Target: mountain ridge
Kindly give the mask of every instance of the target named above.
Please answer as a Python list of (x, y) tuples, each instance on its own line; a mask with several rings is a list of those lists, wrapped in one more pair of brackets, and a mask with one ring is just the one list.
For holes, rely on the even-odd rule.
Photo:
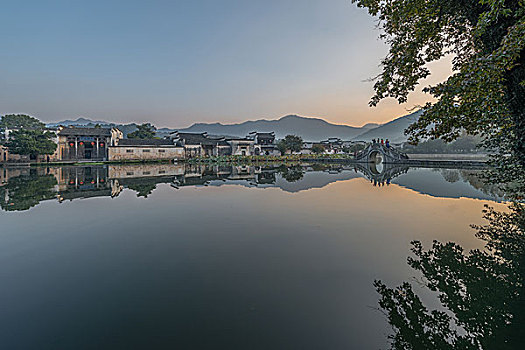
[(411, 124), (418, 120), (418, 119), (423, 112), (423, 110), (419, 110), (409, 114), (395, 119), (376, 128), (374, 128), (363, 133), (354, 138), (353, 140), (366, 141), (370, 141), (375, 138), (381, 138), (385, 139), (388, 138), (392, 142), (396, 143), (405, 142), (407, 138), (403, 131)]
[[(385, 124), (368, 123), (360, 127), (332, 123), (320, 118), (299, 116), (293, 114), (287, 115), (275, 120), (267, 119), (249, 120), (238, 123), (224, 124), (219, 122), (209, 123), (197, 122), (186, 128), (161, 128), (157, 129), (157, 135), (161, 137), (175, 131), (200, 133), (205, 132), (215, 135), (225, 135), (235, 137), (243, 137), (253, 131), (262, 132), (275, 132), (277, 138), (282, 138), (290, 133), (300, 136), (306, 141), (320, 141), (335, 137), (345, 140), (357, 140), (368, 141), (374, 138), (388, 138), (393, 142), (399, 142), (407, 140), (403, 132), (406, 127), (418, 118), (420, 111), (397, 118)], [(93, 126), (97, 124), (105, 126), (125, 127), (126, 134), (136, 129), (136, 123), (124, 124), (102, 121), (94, 121), (84, 117), (80, 117), (76, 120), (66, 120), (61, 122), (49, 123), (48, 126)]]

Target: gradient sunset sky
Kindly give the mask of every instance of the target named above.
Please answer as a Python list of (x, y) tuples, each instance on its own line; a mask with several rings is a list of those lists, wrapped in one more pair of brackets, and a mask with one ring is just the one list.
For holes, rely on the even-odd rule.
[[(118, 122), (151, 122), (158, 126), (183, 127), (196, 122), (217, 122), (228, 123), (265, 118), (274, 120), (289, 113), (322, 118), (331, 122), (358, 126), (370, 122), (385, 122), (406, 114), (408, 109), (430, 98), (416, 91), (405, 106), (393, 101), (385, 101), (375, 108), (367, 107), (373, 84), (364, 81), (380, 72), (379, 63), (388, 48), (379, 40), (375, 20), (348, 0), (287, 0), (97, 1), (12, 1), (4, 2), (0, 14), (0, 113), (28, 113), (47, 122), (81, 117)], [(447, 62), (434, 65), (435, 76), (429, 82), (441, 81), (448, 73)]]

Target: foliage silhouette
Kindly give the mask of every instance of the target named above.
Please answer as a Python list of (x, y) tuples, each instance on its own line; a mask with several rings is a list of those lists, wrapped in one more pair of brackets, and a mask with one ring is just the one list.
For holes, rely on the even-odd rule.
[(298, 165), (291, 166), (281, 165), (278, 170), (278, 171), (286, 181), (291, 182), (296, 182), (302, 179), (304, 175), (304, 170), (302, 166)]
[(146, 123), (141, 125), (137, 125), (137, 130), (133, 131), (126, 136), (131, 139), (151, 139), (155, 138), (156, 132), (156, 127), (149, 123)]
[(11, 134), (11, 139), (6, 144), (12, 154), (28, 155), (36, 159), (38, 155), (50, 155), (54, 153), (58, 145), (51, 139), (54, 135), (50, 132), (46, 132), (39, 130), (21, 130), (15, 131)]
[(0, 120), (0, 129), (10, 128), (11, 129), (19, 129), (23, 128), (27, 129), (40, 130), (44, 129), (45, 125), (37, 119), (28, 115), (20, 114), (10, 114), (2, 116)]
[(373, 0), (351, 0), (360, 7), (366, 8), (371, 15), (378, 18), (381, 31), (380, 37), (390, 46), (389, 52), (382, 62), (383, 70), (375, 80), (375, 93), (369, 104), (375, 107), (383, 98), (396, 98), (400, 104), (407, 102), (408, 95), (425, 78), (431, 74), (427, 64), (439, 60), (448, 55), (452, 57), (452, 73), (445, 81), (422, 89), (433, 97), (435, 101), (427, 103), (420, 118), (406, 130), (413, 143), (429, 138), (441, 138), (448, 142), (454, 140), (464, 132), (474, 135), (479, 135), (484, 139), (483, 146), (496, 154), (492, 160), (496, 171), (490, 174), (493, 180), (521, 187), (521, 191), (525, 190), (525, 180), (518, 175), (525, 173), (525, 40), (525, 3), (521, 1), (487, 0), (401, 0), (395, 1)]
[(56, 178), (52, 175), (38, 175), (37, 172), (32, 169), (29, 175), (21, 175), (10, 179), (6, 185), (0, 188), (0, 207), (6, 211), (22, 211), (27, 210), (37, 205), (42, 201), (55, 198), (57, 194), (54, 189), (54, 187), (57, 183)]
[(427, 252), (419, 241), (412, 242), (412, 251), (415, 256), (408, 259), (409, 265), (422, 274), (424, 285), (431, 291), (436, 293), (445, 311), (427, 309), (413, 290), (411, 284), (406, 282), (394, 289), (388, 287), (380, 281), (375, 281), (374, 285), (380, 296), (379, 305), (385, 313), (394, 332), (390, 337), (392, 349), (520, 349), (525, 340), (522, 327), (525, 323), (525, 290), (523, 284), (525, 277), (525, 211), (522, 204), (515, 203), (511, 205), (508, 212), (499, 212), (487, 207), (484, 211), (484, 218), (488, 220), (488, 224), (484, 226), (474, 226), (477, 230), (477, 236), (486, 242), (486, 249), (464, 252), (462, 247), (453, 242), (445, 243), (434, 241), (432, 248)]

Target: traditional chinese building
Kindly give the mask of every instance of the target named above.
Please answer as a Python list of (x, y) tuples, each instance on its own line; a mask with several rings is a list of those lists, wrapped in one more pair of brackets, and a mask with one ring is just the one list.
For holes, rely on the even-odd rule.
[(280, 155), (280, 153), (277, 149), (275, 141), (275, 136), (274, 132), (253, 132), (248, 135), (248, 138), (253, 139), (254, 143), (254, 155)]
[(229, 138), (231, 139), (226, 139), (226, 142), (230, 145), (231, 149), (231, 154), (233, 155), (248, 156), (253, 155), (255, 154), (254, 149), (254, 145), (255, 143), (253, 139), (249, 138)]
[(184, 148), (185, 154), (185, 158), (212, 156), (219, 156), (232, 154), (230, 145), (225, 138), (215, 138), (211, 137), (206, 133), (192, 133), (174, 132), (171, 137), (172, 140), (180, 144)]
[(108, 150), (110, 146), (115, 146), (123, 136), (122, 132), (116, 128), (94, 128), (74, 127), (62, 128), (58, 133), (58, 145), (57, 152), (60, 160), (108, 160)]

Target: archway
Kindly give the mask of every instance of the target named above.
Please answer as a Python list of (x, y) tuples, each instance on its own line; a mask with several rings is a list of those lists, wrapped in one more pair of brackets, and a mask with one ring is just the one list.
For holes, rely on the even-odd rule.
[(372, 163), (378, 164), (382, 163), (384, 159), (384, 155), (379, 151), (375, 150), (369, 153), (369, 162)]
[(374, 162), (370, 162), (369, 165), (369, 171), (374, 175), (379, 175), (383, 173), (384, 167), (383, 163), (382, 162), (376, 163)]

